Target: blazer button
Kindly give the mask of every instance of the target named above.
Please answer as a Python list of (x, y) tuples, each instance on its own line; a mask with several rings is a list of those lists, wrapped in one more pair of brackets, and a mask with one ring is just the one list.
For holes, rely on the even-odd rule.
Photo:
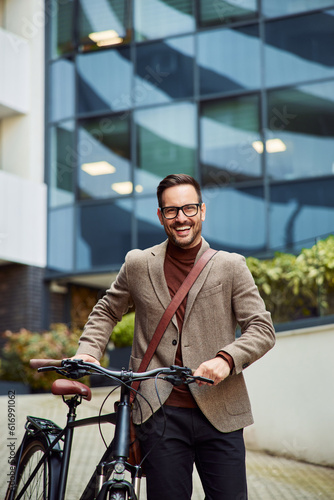
[(243, 364), (242, 367), (244, 369), (248, 367), (249, 365), (249, 363), (247, 362)]
[(177, 345), (177, 340), (174, 339), (172, 342), (173, 346)]

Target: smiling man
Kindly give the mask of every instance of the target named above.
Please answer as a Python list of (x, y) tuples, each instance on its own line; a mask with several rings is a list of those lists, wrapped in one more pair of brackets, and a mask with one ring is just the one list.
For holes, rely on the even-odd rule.
[[(243, 257), (219, 250), (210, 260), (177, 310), (152, 358), (148, 369), (175, 364), (188, 366), (194, 369), (194, 374), (213, 379), (214, 385), (203, 383), (173, 387), (163, 381), (159, 386), (160, 402), (156, 395), (154, 380), (142, 382), (140, 390), (144, 398), (139, 398), (133, 417), (144, 454), (149, 453), (145, 462), (148, 500), (190, 500), (192, 492), (192, 471), (195, 462), (204, 489), (206, 500), (247, 500), (247, 490), (243, 428), (254, 422), (242, 371), (266, 353), (275, 343), (274, 327)], [(201, 234), (206, 212), (199, 185), (195, 179), (185, 174), (172, 174), (162, 180), (157, 189), (158, 205), (157, 215), (167, 235), (167, 241), (146, 250), (133, 250), (127, 254), (125, 261), (114, 283), (94, 308), (85, 327), (76, 357), (97, 363), (102, 356), (114, 327), (131, 306), (136, 308), (136, 318), (130, 368), (137, 370), (163, 313), (194, 265), (209, 247)], [(236, 339), (235, 332), (238, 324), (242, 335)], [(161, 409), (160, 400), (164, 406), (164, 413)], [(167, 416), (166, 425), (163, 415)]]

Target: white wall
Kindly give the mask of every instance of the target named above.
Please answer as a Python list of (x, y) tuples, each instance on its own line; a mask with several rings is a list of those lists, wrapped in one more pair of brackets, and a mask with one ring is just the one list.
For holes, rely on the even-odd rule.
[(334, 364), (333, 360), (334, 346), (334, 325), (326, 325), (313, 328), (278, 333), (276, 346), (262, 358), (244, 371), (252, 405), (255, 424), (245, 429), (245, 439), (248, 448), (266, 450), (270, 452), (318, 464), (334, 465)]
[(46, 185), (37, 183), (17, 177), (17, 176), (0, 171), (0, 260), (21, 263), (41, 267), (46, 267), (46, 205), (47, 201), (46, 190)]

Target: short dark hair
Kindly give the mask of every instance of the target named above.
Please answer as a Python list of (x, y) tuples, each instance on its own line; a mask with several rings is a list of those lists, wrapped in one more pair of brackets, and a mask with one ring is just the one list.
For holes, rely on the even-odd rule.
[(189, 175), (185, 174), (170, 174), (163, 179), (159, 184), (157, 188), (157, 195), (159, 207), (162, 208), (162, 194), (167, 188), (172, 187), (178, 185), (191, 185), (195, 188), (198, 198), (198, 202), (202, 204), (202, 195), (200, 186), (198, 182), (194, 178)]

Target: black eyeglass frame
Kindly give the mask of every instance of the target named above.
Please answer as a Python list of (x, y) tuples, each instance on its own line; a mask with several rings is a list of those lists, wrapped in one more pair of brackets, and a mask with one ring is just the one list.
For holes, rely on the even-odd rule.
[[(197, 215), (198, 213), (198, 209), (201, 208), (202, 204), (203, 203), (189, 203), (180, 207), (170, 206), (164, 207), (160, 207), (160, 210), (164, 218), (168, 220), (171, 220), (177, 217), (179, 213), (180, 209), (186, 217), (193, 217)], [(184, 207), (188, 207), (186, 206), (196, 206), (197, 208), (197, 210), (195, 214), (191, 215), (187, 215), (184, 211)], [(163, 212), (167, 209), (171, 209), (172, 208), (177, 210), (177, 211), (176, 215), (173, 217), (166, 217), (165, 213)]]

